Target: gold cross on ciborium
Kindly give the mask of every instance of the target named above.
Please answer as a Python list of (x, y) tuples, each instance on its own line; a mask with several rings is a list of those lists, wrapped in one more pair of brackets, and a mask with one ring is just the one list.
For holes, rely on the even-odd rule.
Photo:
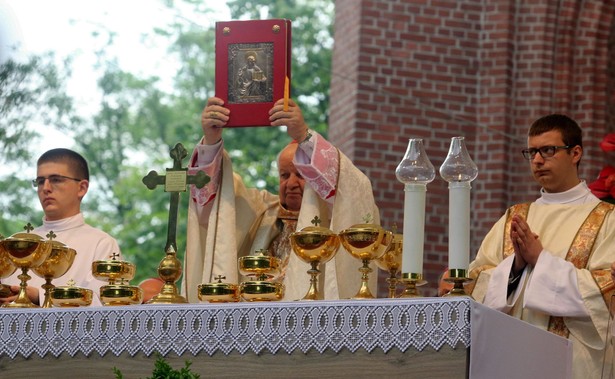
[(186, 192), (186, 186), (193, 183), (197, 188), (201, 188), (211, 180), (204, 172), (200, 171), (195, 175), (188, 175), (187, 168), (181, 168), (181, 161), (187, 156), (187, 151), (181, 143), (177, 143), (174, 148), (170, 150), (170, 155), (173, 160), (173, 168), (166, 168), (166, 176), (160, 176), (157, 172), (152, 170), (141, 181), (151, 190), (155, 189), (158, 185), (164, 184), (165, 192), (170, 192), (170, 200), (168, 224), (167, 240), (165, 248), (165, 258), (160, 262), (158, 270), (158, 275), (165, 282), (159, 294), (146, 303), (151, 304), (166, 304), (187, 303), (187, 299), (179, 294), (175, 283), (180, 277), (182, 273), (182, 268), (181, 263), (177, 258), (177, 247), (176, 238), (179, 200), (180, 192)]

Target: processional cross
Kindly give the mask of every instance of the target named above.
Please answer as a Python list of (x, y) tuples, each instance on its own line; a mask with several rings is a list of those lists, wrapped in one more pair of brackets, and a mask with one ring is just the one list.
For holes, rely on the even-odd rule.
[(186, 303), (188, 302), (185, 297), (179, 295), (175, 282), (178, 280), (182, 273), (182, 269), (181, 262), (176, 258), (177, 250), (177, 244), (176, 240), (178, 212), (180, 192), (186, 192), (186, 186), (193, 183), (197, 188), (201, 188), (211, 180), (204, 172), (200, 171), (195, 175), (188, 175), (187, 168), (182, 168), (181, 162), (187, 155), (187, 151), (181, 143), (177, 143), (174, 148), (170, 150), (170, 156), (173, 160), (173, 168), (166, 168), (166, 176), (162, 176), (152, 169), (142, 180), (149, 190), (153, 190), (159, 185), (164, 184), (165, 192), (170, 192), (170, 201), (168, 223), (167, 240), (165, 248), (165, 258), (160, 262), (158, 270), (159, 277), (165, 282), (160, 293), (152, 298), (148, 303), (155, 304), (163, 304)]

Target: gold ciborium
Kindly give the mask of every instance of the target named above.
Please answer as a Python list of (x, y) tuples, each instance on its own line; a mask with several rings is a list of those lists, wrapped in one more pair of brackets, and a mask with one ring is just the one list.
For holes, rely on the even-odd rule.
[(93, 296), (93, 290), (75, 286), (72, 279), (68, 281), (66, 286), (57, 286), (50, 289), (49, 294), (50, 301), (54, 307), (71, 307), (88, 306), (91, 304)]
[(396, 298), (396, 291), (398, 280), (397, 275), (401, 269), (403, 246), (403, 238), (402, 234), (394, 233), (393, 238), (389, 247), (383, 255), (375, 260), (377, 266), (381, 269), (388, 272), (389, 276), (386, 280), (389, 285), (389, 298)]
[[(17, 267), (9, 260), (8, 255), (0, 246), (0, 279), (6, 278), (12, 275), (16, 271)], [(6, 297), (11, 296), (12, 292), (9, 285), (4, 284), (0, 283), (0, 297)], [(0, 235), (0, 241), (4, 239), (4, 236)]]
[(40, 266), (32, 268), (33, 272), (46, 280), (42, 287), (45, 291), (45, 299), (42, 306), (44, 308), (52, 308), (52, 302), (50, 296), (50, 290), (55, 287), (52, 283), (52, 280), (60, 277), (65, 274), (72, 265), (74, 261), (76, 254), (75, 250), (58, 241), (50, 241), (52, 246), (50, 254), (44, 262)]
[(0, 250), (4, 251), (6, 255), (13, 265), (22, 270), (18, 277), (20, 280), (20, 290), (16, 298), (13, 302), (3, 305), (3, 307), (18, 308), (39, 308), (29, 298), (26, 291), (27, 283), (31, 278), (28, 274), (28, 270), (39, 266), (46, 260), (51, 251), (51, 243), (39, 236), (30, 232), (34, 228), (28, 223), (25, 227), (26, 233), (17, 233), (7, 238), (0, 241)]
[(292, 248), (296, 255), (303, 261), (311, 265), (311, 267), (307, 272), (310, 276), (310, 286), (306, 294), (302, 300), (322, 300), (323, 298), (318, 289), (318, 277), (320, 273), (319, 266), (321, 263), (325, 263), (332, 259), (338, 250), (340, 245), (340, 240), (338, 236), (329, 229), (318, 226), (319, 220), (316, 216), (312, 223), (316, 226), (309, 226), (304, 228), (300, 231), (293, 233), (289, 237)]
[(227, 278), (223, 276), (219, 275), (215, 278), (217, 282), (201, 284), (198, 287), (198, 296), (201, 301), (207, 301), (211, 303), (236, 302), (240, 301), (240, 289), (237, 284), (223, 283), (222, 280)]
[(107, 280), (109, 284), (100, 287), (100, 297), (102, 305), (124, 305), (141, 304), (143, 297), (143, 292), (141, 288), (137, 286), (133, 286), (128, 284), (131, 279), (133, 279), (136, 271), (135, 265), (129, 262), (117, 260), (117, 253), (114, 253), (111, 260), (106, 260), (96, 261), (92, 263), (92, 270), (94, 277), (100, 280)]
[(275, 257), (266, 255), (267, 250), (258, 250), (256, 255), (245, 256), (238, 259), (239, 273), (256, 280), (245, 281), (240, 284), (240, 292), (243, 299), (247, 301), (271, 301), (282, 300), (284, 293), (284, 287), (283, 283), (271, 281), (280, 275), (280, 259)]
[(386, 252), (393, 239), (392, 232), (384, 230), (381, 226), (374, 224), (356, 224), (351, 227), (341, 231), (339, 234), (342, 246), (353, 256), (362, 261), (362, 267), (358, 268), (361, 273), (361, 287), (353, 299), (371, 299), (375, 298), (368, 287), (369, 273), (373, 270), (369, 267), (370, 261), (380, 257)]

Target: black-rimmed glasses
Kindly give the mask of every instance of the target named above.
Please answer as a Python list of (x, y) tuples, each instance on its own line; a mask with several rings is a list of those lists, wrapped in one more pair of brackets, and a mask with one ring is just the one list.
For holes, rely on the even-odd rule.
[(535, 156), (538, 152), (542, 158), (548, 158), (553, 157), (558, 149), (568, 149), (573, 146), (567, 145), (563, 146), (543, 146), (539, 148), (531, 148), (525, 149), (521, 151), (525, 159), (530, 160), (534, 159)]
[(71, 180), (79, 182), (83, 179), (79, 179), (62, 175), (51, 175), (46, 177), (40, 176), (32, 180), (33, 187), (38, 188), (44, 186), (46, 180), (49, 180), (51, 186), (55, 186), (60, 185), (68, 180)]

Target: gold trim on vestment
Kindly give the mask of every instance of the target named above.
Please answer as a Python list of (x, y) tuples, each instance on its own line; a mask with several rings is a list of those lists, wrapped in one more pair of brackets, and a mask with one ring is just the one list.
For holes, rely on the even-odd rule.
[[(586, 268), (592, 253), (597, 236), (607, 215), (613, 210), (614, 205), (600, 201), (587, 217), (577, 232), (565, 259), (570, 262), (578, 269), (582, 269)], [(550, 316), (548, 331), (568, 339), (569, 331), (565, 324), (563, 317), (557, 316)], [(595, 280), (602, 275), (595, 276), (593, 271), (592, 274)], [(596, 281), (597, 285), (602, 289), (601, 285)], [(607, 282), (602, 285), (607, 288)], [(608, 308), (608, 301), (606, 303)]]
[(507, 213), (503, 242), (503, 260), (514, 253), (514, 248), (510, 237), (512, 220), (513, 216), (517, 215), (526, 221), (529, 211), (530, 203), (520, 203), (522, 204), (517, 204), (510, 207)]

